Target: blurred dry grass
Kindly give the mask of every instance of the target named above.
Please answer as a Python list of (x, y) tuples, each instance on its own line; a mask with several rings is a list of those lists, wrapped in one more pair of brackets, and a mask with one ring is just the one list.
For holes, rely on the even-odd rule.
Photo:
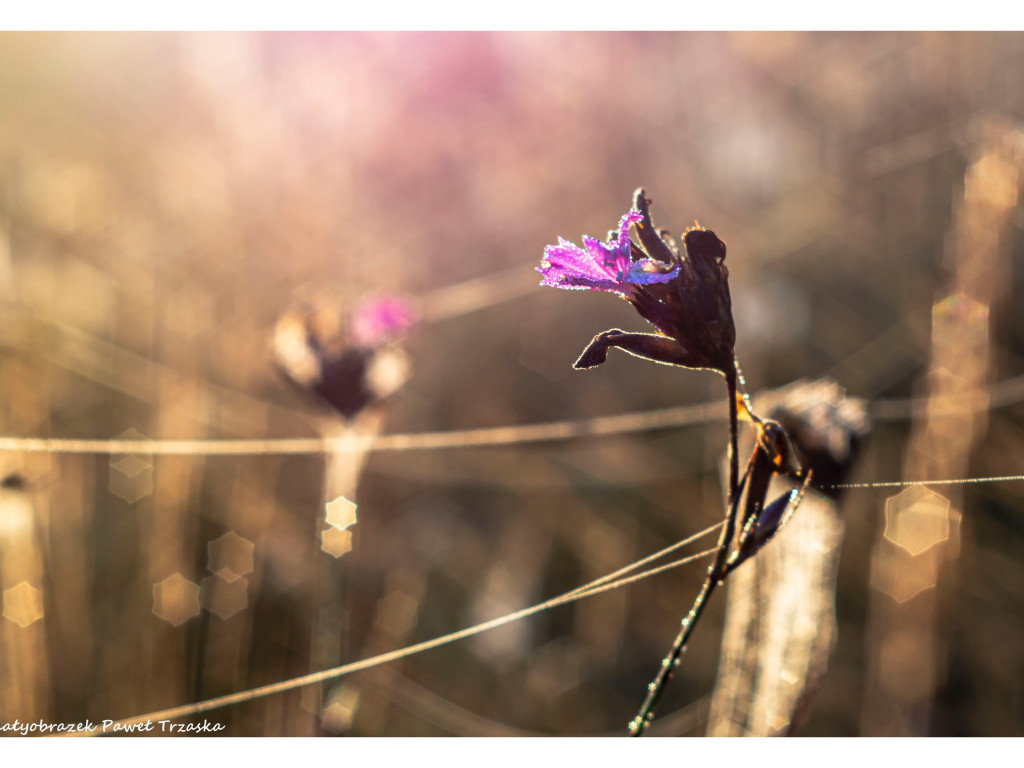
[[(369, 289), (424, 297), (427, 318), (410, 347), (415, 374), (386, 415), (385, 431), (447, 430), (603, 415), (719, 398), (719, 380), (616, 355), (596, 373), (574, 374), (569, 365), (594, 332), (642, 322), (609, 296), (530, 289), (544, 244), (609, 230), (642, 183), (654, 201), (656, 221), (677, 232), (697, 218), (727, 241), (742, 367), (752, 389), (828, 373), (860, 398), (922, 395), (933, 355), (932, 306), (952, 285), (948, 260), (968, 171), (995, 127), (1012, 138), (1024, 118), (1024, 36), (1017, 34), (6, 34), (0, 35), (0, 431), (7, 436), (195, 438), (316, 436), (317, 412), (275, 377), (266, 350), (274, 322), (295, 294), (316, 286), (347, 304)], [(197, 457), (3, 455), (2, 471), (25, 477), (26, 486), (0, 492), (2, 589), (0, 719), (67, 721), (124, 717), (269, 683), (446, 633), (565, 591), (715, 522), (722, 513), (717, 471), (726, 429), (711, 426), (541, 445), (371, 454), (360, 487), (352, 550), (337, 560), (319, 550), (324, 460), (307, 456)], [(696, 565), (312, 691), (288, 693), (210, 714), (233, 735), (622, 734), (703, 575)], [(1024, 735), (1023, 483), (968, 487), (955, 503), (963, 515), (955, 573), (923, 591), (933, 603), (934, 682), (922, 695), (914, 680), (882, 685), (919, 734)], [(868, 630), (867, 616), (903, 616), (917, 597), (898, 602), (871, 578), (871, 552), (881, 535), (888, 489), (848, 494), (837, 600), (838, 645), (803, 734), (878, 734), (873, 659), (898, 652), (909, 636)], [(1015, 191), (998, 238), (1003, 255), (985, 337), (988, 382), (1023, 374), (1024, 315), (1017, 310), (1022, 221)], [(660, 709), (663, 732), (699, 733), (718, 658), (722, 605), (715, 601)], [(1012, 406), (992, 411), (957, 461), (974, 476), (1024, 473), (1024, 410)], [(856, 480), (898, 480), (910, 426), (899, 421), (877, 429)], [(230, 532), (253, 545), (253, 571), (215, 575), (207, 546)], [(454, 294), (443, 288), (500, 274)], [(322, 606), (325, 584), (341, 604)]]

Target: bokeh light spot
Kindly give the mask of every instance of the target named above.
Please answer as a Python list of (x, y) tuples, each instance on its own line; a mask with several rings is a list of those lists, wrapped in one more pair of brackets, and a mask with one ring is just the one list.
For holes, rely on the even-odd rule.
[(158, 617), (168, 622), (174, 626), (178, 626), (193, 617), (198, 615), (200, 611), (200, 586), (185, 578), (180, 573), (176, 573), (153, 586), (154, 600), (153, 613)]
[(150, 494), (152, 490), (152, 477), (149, 471), (134, 478), (130, 478), (118, 473), (111, 473), (109, 490), (114, 495), (131, 504)]
[(254, 544), (232, 530), (208, 543), (208, 569), (222, 578), (225, 582), (232, 582), (251, 572), (254, 566), (253, 560)]
[(357, 522), (357, 505), (343, 496), (339, 496), (326, 504), (326, 522), (341, 531)]
[[(110, 470), (109, 489), (112, 494), (131, 504), (152, 493), (153, 485), (153, 473), (152, 462), (135, 454), (128, 454), (116, 459), (112, 458), (110, 462)], [(135, 429), (130, 429), (120, 435), (115, 439), (130, 441), (149, 440)]]
[(3, 617), (24, 628), (43, 617), (44, 613), (43, 592), (24, 581), (3, 592)]
[(950, 501), (943, 496), (921, 485), (914, 485), (897, 495), (888, 498), (886, 502), (886, 519), (885, 538), (913, 556), (918, 556), (933, 546), (948, 539), (950, 535)]
[(937, 585), (940, 558), (936, 549), (918, 556), (911, 556), (904, 549), (891, 550), (891, 556), (874, 559), (871, 567), (870, 582), (875, 588), (884, 593), (898, 603), (904, 603), (921, 593)]
[(351, 531), (338, 529), (333, 527), (328, 527), (321, 534), (321, 549), (325, 552), (337, 558), (343, 555), (352, 549), (352, 535)]
[(135, 478), (151, 466), (148, 462), (144, 461), (134, 454), (123, 457), (115, 461), (111, 461), (111, 467), (129, 478)]
[(321, 723), (324, 728), (334, 733), (342, 733), (350, 728), (359, 703), (360, 693), (358, 689), (349, 685), (341, 685), (334, 689), (330, 694), (321, 714)]

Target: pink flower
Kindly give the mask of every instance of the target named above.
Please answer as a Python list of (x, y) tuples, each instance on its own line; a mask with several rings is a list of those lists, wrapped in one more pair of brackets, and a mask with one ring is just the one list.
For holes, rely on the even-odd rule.
[(351, 315), (349, 330), (351, 342), (357, 347), (372, 348), (384, 343), (401, 338), (415, 322), (415, 316), (412, 308), (406, 300), (394, 296), (385, 296), (361, 301)]

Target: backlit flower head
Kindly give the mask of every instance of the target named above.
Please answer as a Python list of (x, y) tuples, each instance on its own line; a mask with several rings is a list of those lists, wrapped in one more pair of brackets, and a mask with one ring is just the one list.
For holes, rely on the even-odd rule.
[(395, 296), (382, 296), (362, 300), (352, 313), (349, 326), (349, 333), (352, 343), (361, 347), (373, 347), (401, 338), (415, 324), (415, 316), (411, 305), (402, 298)]
[(540, 285), (568, 289), (587, 289), (613, 292), (627, 297), (635, 290), (633, 286), (667, 282), (679, 273), (679, 265), (661, 264), (650, 258), (631, 260), (630, 225), (643, 219), (638, 211), (630, 210), (622, 218), (617, 232), (605, 243), (588, 236), (583, 237), (583, 249), (560, 237), (558, 245), (550, 245), (545, 248), (543, 261), (537, 271), (544, 275)]
[[(727, 374), (733, 370), (735, 335), (725, 258), (726, 246), (713, 232), (697, 225), (684, 233), (681, 252), (667, 231), (656, 229), (649, 213), (650, 202), (641, 188), (634, 193), (633, 208), (621, 219), (618, 230), (604, 243), (588, 236), (583, 239), (584, 249), (560, 238), (557, 245), (546, 246), (540, 270), (544, 277), (542, 285), (571, 289), (590, 289), (617, 293), (631, 303), (641, 315), (657, 329), (657, 334), (628, 333), (614, 329), (595, 336), (574, 366), (585, 369), (605, 362), (608, 348), (616, 346), (629, 353), (663, 363), (687, 367), (713, 369)], [(634, 227), (640, 244), (630, 241), (630, 227)]]
[(415, 323), (414, 313), (408, 302), (392, 295), (363, 298), (346, 319), (340, 308), (323, 299), (299, 302), (280, 318), (275, 327), (271, 350), (276, 367), (291, 381), (306, 391), (315, 395), (346, 419), (353, 419), (368, 408), (379, 404), (403, 386), (409, 375), (409, 360), (399, 343)]

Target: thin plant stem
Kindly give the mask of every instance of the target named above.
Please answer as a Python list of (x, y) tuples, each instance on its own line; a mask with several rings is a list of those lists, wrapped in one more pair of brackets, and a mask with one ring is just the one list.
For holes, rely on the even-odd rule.
[(654, 710), (685, 649), (689, 638), (700, 617), (709, 598), (726, 574), (729, 548), (735, 533), (739, 503), (738, 482), (738, 437), (737, 368), (735, 364), (725, 375), (729, 401), (730, 441), (729, 448), (729, 493), (725, 523), (718, 542), (714, 561), (702, 586), (689, 612), (682, 620), (680, 630), (669, 652), (662, 661), (657, 676), (648, 687), (648, 693), (637, 715), (629, 724), (630, 735), (638, 737), (642, 735), (654, 717)]
[[(738, 506), (736, 497), (738, 493), (738, 367), (734, 360), (733, 368), (725, 375), (729, 402), (730, 444), (729, 504), (731, 508), (730, 520), (727, 525), (735, 525), (735, 510)], [(731, 532), (724, 538), (727, 546), (732, 534)]]

